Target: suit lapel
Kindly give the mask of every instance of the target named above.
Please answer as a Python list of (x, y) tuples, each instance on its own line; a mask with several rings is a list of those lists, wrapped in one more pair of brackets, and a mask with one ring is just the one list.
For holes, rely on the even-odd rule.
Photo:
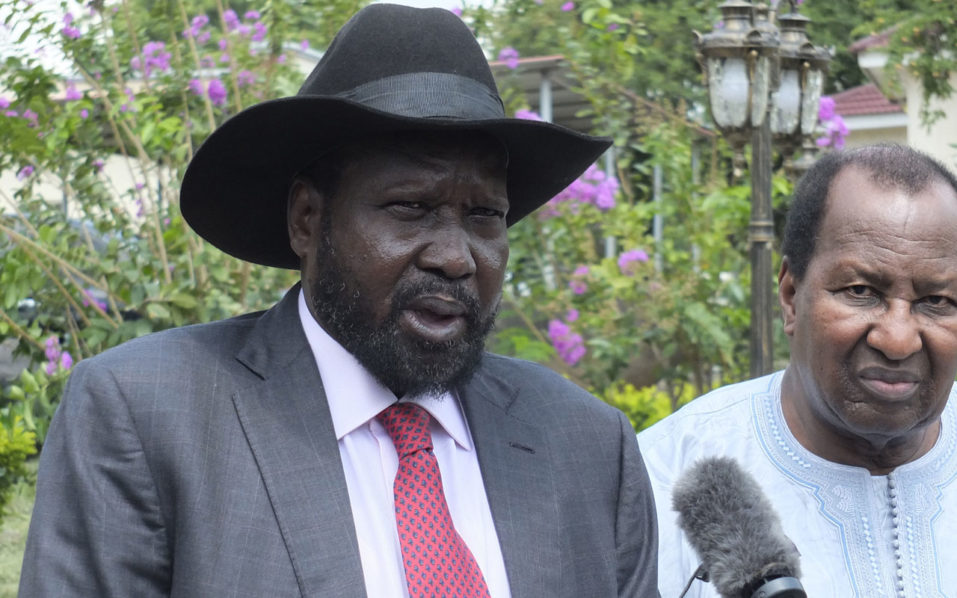
[(476, 448), (485, 488), (503, 555), (512, 595), (526, 597), (555, 595), (560, 593), (560, 539), (556, 532), (556, 522), (559, 517), (554, 478), (544, 429), (534, 423), (534, 414), (523, 414), (520, 390), (482, 367), (463, 391), (462, 401)]
[(347, 487), (331, 418), (317, 367), (298, 319), (298, 285), (276, 306), (260, 319), (247, 344), (238, 354), (238, 359), (261, 378), (258, 382), (236, 393), (233, 399), (238, 416), (260, 471), (303, 595), (365, 598), (362, 569)]

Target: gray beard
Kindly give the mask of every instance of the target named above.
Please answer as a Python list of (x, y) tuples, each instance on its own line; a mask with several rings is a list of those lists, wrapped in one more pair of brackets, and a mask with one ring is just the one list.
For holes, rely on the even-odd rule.
[[(381, 383), (399, 397), (426, 394), (439, 395), (459, 388), (469, 380), (481, 362), (486, 338), (494, 326), (496, 311), (483, 318), (478, 299), (459, 284), (432, 274), (422, 274), (426, 278), (413, 282), (399, 283), (393, 294), (392, 304), (387, 318), (381, 323), (375, 323), (372, 307), (365, 302), (358, 289), (352, 288), (325, 232), (319, 247), (317, 283), (309, 299), (319, 322), (328, 333), (347, 350)], [(400, 328), (399, 321), (403, 309), (411, 300), (425, 294), (443, 294), (454, 298), (465, 306), (466, 334), (459, 339), (438, 343), (411, 336)]]

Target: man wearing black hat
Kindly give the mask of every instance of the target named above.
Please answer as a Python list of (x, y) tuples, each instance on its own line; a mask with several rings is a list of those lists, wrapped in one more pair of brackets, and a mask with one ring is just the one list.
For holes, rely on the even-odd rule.
[(20, 596), (177, 597), (260, 596), (436, 596), (547, 597), (656, 596), (656, 530), (652, 495), (632, 429), (623, 415), (541, 366), (482, 353), (498, 307), (508, 254), (506, 229), (566, 186), (605, 150), (609, 143), (546, 123), (507, 119), (484, 56), (468, 28), (448, 11), (377, 4), (363, 10), (344, 26), (297, 96), (266, 102), (240, 113), (211, 135), (190, 163), (180, 191), (183, 215), (202, 237), (234, 256), (256, 263), (302, 270), (301, 282), (269, 312), (154, 334), (77, 364), (42, 453), (37, 498), (21, 579)]

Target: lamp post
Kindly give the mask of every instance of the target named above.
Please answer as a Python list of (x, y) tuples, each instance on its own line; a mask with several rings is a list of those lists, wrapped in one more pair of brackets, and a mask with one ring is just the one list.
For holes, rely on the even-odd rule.
[(790, 12), (777, 18), (767, 4), (738, 0), (727, 0), (720, 7), (723, 25), (704, 35), (695, 32), (698, 58), (706, 75), (711, 113), (716, 125), (738, 154), (749, 141), (751, 145), (751, 212), (749, 228), (751, 287), (750, 372), (753, 378), (773, 371), (772, 319), (773, 311), (773, 275), (771, 259), (774, 234), (771, 202), (772, 140), (776, 141), (782, 155), (788, 158), (814, 130), (828, 59), (828, 52), (812, 45), (805, 34), (809, 19), (797, 13), (793, 1)]

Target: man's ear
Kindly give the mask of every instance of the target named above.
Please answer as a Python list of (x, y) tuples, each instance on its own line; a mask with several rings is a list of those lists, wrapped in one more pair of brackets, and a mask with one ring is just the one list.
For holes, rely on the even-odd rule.
[(314, 254), (315, 249), (314, 245), (320, 230), (321, 198), (319, 194), (308, 179), (297, 176), (291, 185), (287, 202), (287, 225), (290, 247), (302, 260), (305, 256)]
[(782, 260), (781, 267), (778, 276), (778, 295), (783, 319), (784, 331), (789, 337), (793, 334), (796, 323), (796, 308), (795, 304), (798, 282), (795, 278), (789, 264), (789, 260), (786, 255)]

